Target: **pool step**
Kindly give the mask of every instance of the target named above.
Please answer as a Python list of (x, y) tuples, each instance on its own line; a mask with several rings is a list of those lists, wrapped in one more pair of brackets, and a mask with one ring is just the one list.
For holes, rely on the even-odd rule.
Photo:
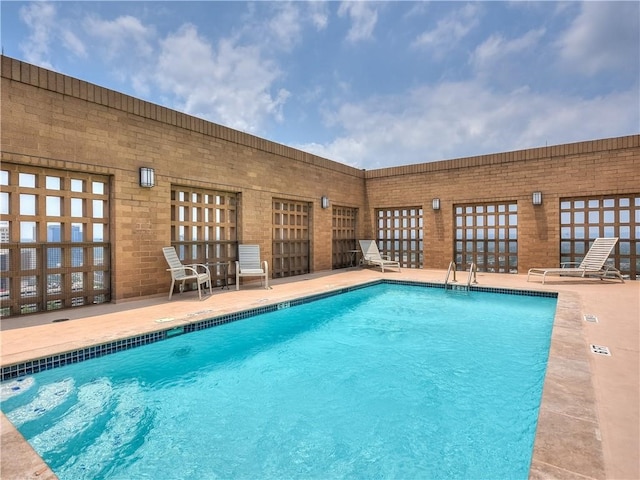
[[(133, 442), (145, 435), (140, 435), (141, 431), (149, 430), (154, 418), (145, 404), (144, 389), (136, 382), (114, 386), (107, 378), (99, 378), (79, 387), (70, 378), (40, 388), (32, 401), (5, 414), (17, 428), (30, 422), (39, 421), (53, 425), (27, 440), (42, 457), (56, 457), (60, 462), (56, 468), (66, 478), (103, 478), (115, 459), (136, 447)], [(73, 452), (73, 445), (80, 437), (87, 455), (79, 456)], [(74, 403), (66, 412), (63, 403), (68, 402)]]
[(104, 427), (99, 429), (99, 436), (92, 438), (92, 443), (88, 443), (85, 449), (85, 454), (80, 457), (72, 455), (60, 469), (67, 478), (103, 478), (109, 466), (113, 464), (114, 459), (124, 455), (129, 445), (138, 437), (140, 431), (148, 428), (148, 424), (151, 420), (144, 403), (144, 395), (141, 387), (136, 383), (131, 383), (118, 388), (110, 404), (109, 419)]
[(95, 418), (102, 413), (113, 393), (113, 389), (110, 382), (105, 379), (99, 379), (91, 383), (78, 387), (77, 403), (57, 421), (51, 428), (40, 433), (31, 439), (30, 442), (36, 451), (41, 454), (57, 449), (71, 438), (79, 435), (90, 427)]
[(6, 413), (7, 418), (18, 428), (26, 423), (37, 419), (52, 411), (66, 400), (72, 393), (74, 389), (74, 381), (70, 378), (65, 380), (41, 387), (36, 396), (31, 402)]

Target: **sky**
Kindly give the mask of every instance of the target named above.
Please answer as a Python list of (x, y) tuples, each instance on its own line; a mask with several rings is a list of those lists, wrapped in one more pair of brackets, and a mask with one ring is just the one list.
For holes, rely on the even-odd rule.
[(120, 1), (58, 1), (26, 2), (0, 1), (2, 50), (5, 55), (358, 168), (371, 169), (443, 160), (640, 133), (640, 1), (537, 2), (285, 1)]

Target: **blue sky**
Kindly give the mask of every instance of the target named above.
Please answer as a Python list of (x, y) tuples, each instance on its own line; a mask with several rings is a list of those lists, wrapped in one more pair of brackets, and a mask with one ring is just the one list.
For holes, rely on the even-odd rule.
[(1, 40), (4, 54), (246, 132), (360, 168), (373, 169), (640, 133), (640, 2), (429, 2), (217, 1), (27, 2), (1, 1)]

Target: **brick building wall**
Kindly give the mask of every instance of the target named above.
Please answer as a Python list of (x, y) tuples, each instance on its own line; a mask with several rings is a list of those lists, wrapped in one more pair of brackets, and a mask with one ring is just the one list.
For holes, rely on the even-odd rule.
[[(238, 242), (259, 244), (266, 259), (272, 255), (272, 203), (274, 198), (310, 204), (310, 271), (331, 269), (332, 208), (321, 209), (320, 198), (326, 194), (332, 204), (358, 209), (357, 238), (375, 238), (375, 208), (422, 206), (424, 214), (424, 268), (446, 268), (452, 257), (454, 205), (499, 200), (518, 202), (519, 272), (524, 272), (532, 266), (557, 264), (559, 256), (559, 198), (593, 194), (637, 193), (640, 189), (640, 135), (369, 171), (360, 170), (237, 131), (4, 56), (1, 60), (1, 159), (4, 164), (106, 175), (109, 180), (109, 218), (112, 262), (111, 269), (112, 299), (116, 301), (144, 296), (166, 294), (169, 278), (160, 248), (171, 243), (171, 185), (238, 193)], [(151, 189), (139, 187), (138, 168), (154, 167), (157, 185)], [(531, 192), (542, 191), (544, 200), (538, 208), (531, 204)], [(436, 197), (441, 199), (441, 209), (433, 212), (430, 201)]]
[[(265, 258), (271, 258), (272, 199), (276, 198), (308, 202), (312, 208), (311, 242), (312, 246), (311, 271), (331, 269), (331, 209), (320, 208), (320, 198), (326, 194), (333, 204), (363, 209), (364, 189), (363, 174), (360, 170), (155, 105), (69, 77), (2, 56), (1, 159), (3, 163), (84, 172), (90, 171), (110, 176), (111, 181), (110, 216), (112, 247), (112, 299), (118, 300), (165, 293), (169, 280), (161, 248), (171, 243), (169, 204), (172, 184), (239, 193), (238, 242), (259, 244)], [(154, 167), (157, 185), (149, 190), (138, 185), (138, 169), (143, 166)]]
[[(561, 198), (605, 195), (638, 194), (640, 190), (640, 134), (626, 137), (598, 140), (416, 165), (389, 168), (366, 172), (367, 191), (370, 216), (375, 208), (422, 204), (424, 215), (424, 268), (446, 269), (453, 256), (454, 234), (454, 205), (496, 201), (518, 201), (518, 271), (525, 274), (529, 268), (543, 265), (552, 266), (560, 263), (560, 226), (559, 207)], [(532, 195), (534, 191), (542, 192), (543, 202), (539, 207), (532, 204)], [(439, 198), (442, 206), (437, 212), (432, 209), (432, 198)]]

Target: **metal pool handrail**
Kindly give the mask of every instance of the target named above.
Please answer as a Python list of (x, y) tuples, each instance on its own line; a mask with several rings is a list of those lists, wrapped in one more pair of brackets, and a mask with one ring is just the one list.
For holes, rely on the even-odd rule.
[(471, 286), (472, 281), (471, 283), (472, 276), (473, 278), (473, 284), (477, 284), (477, 267), (476, 265), (473, 261), (470, 266), (469, 274), (467, 282), (467, 287)]
[(452, 260), (449, 265), (445, 280), (445, 288), (446, 288), (451, 271), (453, 271), (453, 278), (452, 283), (457, 283), (456, 276), (456, 263)]

